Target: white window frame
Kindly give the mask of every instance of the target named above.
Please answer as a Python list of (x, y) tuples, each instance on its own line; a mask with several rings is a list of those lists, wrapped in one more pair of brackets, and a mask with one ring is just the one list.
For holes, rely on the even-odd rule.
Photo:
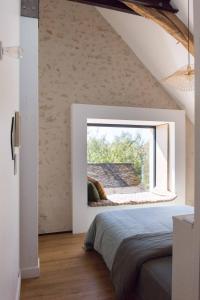
[(169, 184), (169, 180), (171, 176), (171, 173), (169, 168), (169, 164), (171, 157), (169, 154), (170, 145), (169, 142), (169, 129), (172, 125), (169, 123), (165, 123), (156, 126), (156, 178), (156, 189), (157, 189), (164, 192), (167, 191), (174, 191), (174, 187), (170, 187)]
[[(150, 140), (149, 155), (149, 189), (152, 190), (155, 188), (156, 178), (155, 179), (156, 167), (155, 163), (156, 155), (156, 142), (155, 138), (156, 134), (156, 130), (157, 126), (155, 125), (147, 125), (146, 129), (153, 129), (153, 132), (150, 134), (152, 135)], [(87, 121), (88, 126), (95, 126), (95, 125), (99, 128), (101, 128), (102, 127), (98, 125), (100, 124), (105, 126), (117, 127), (121, 128), (122, 124), (120, 122), (117, 124), (111, 122), (113, 121), (111, 121), (108, 123), (107, 123), (103, 120), (92, 119)], [(145, 129), (144, 125), (134, 124), (123, 124), (124, 128), (123, 126), (124, 129), (128, 128), (132, 128), (129, 126), (134, 126), (134, 128), (140, 129)]]
[[(106, 210), (115, 210), (125, 208), (131, 208), (158, 205), (158, 204), (124, 206), (108, 207), (89, 207), (87, 201), (87, 124), (88, 120), (93, 119), (115, 123), (119, 122), (126, 124), (129, 122), (134, 122), (134, 124), (157, 124), (168, 123), (169, 125), (170, 162), (169, 163), (171, 171), (169, 180), (170, 190), (176, 193), (177, 197), (173, 204), (185, 204), (185, 111), (181, 110), (155, 109), (130, 107), (108, 106), (77, 104), (72, 104), (71, 109), (71, 136), (72, 140), (71, 147), (72, 169), (72, 193), (73, 227), (73, 233), (77, 233), (86, 232), (89, 226), (96, 215)], [(166, 206), (166, 203), (161, 204)]]

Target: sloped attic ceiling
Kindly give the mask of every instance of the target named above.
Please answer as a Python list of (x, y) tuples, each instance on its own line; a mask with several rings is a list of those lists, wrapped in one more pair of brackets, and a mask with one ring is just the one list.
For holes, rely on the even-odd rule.
[[(187, 64), (187, 52), (181, 44), (178, 44), (176, 40), (163, 29), (156, 24), (149, 20), (139, 16), (120, 12), (103, 8), (96, 8), (129, 46), (155, 78), (159, 81), (174, 72), (179, 68)], [(162, 84), (164, 88), (176, 101), (180, 106), (185, 109), (189, 118), (193, 123), (194, 119), (194, 92), (181, 92), (164, 84)], [(173, 6), (179, 8), (178, 16), (186, 25), (188, 12), (187, 7), (188, 0), (173, 0), (171, 2)], [(190, 0), (190, 16), (191, 30), (193, 33), (193, 0)]]

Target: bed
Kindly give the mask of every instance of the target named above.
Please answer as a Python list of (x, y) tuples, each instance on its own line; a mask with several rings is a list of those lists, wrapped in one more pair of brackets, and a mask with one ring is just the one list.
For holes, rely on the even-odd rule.
[(177, 215), (192, 214), (194, 209), (189, 206), (175, 206), (170, 206), (143, 208), (127, 209), (117, 211), (111, 211), (102, 213), (96, 216), (88, 231), (85, 242), (85, 247), (88, 251), (94, 249), (102, 256), (104, 261), (111, 273), (111, 277), (116, 293), (118, 299), (123, 300), (131, 300), (135, 299), (142, 300), (171, 300), (171, 268), (172, 246), (172, 217)]

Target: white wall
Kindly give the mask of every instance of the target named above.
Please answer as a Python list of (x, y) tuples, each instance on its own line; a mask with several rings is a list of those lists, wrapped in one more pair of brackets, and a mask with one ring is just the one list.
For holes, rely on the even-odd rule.
[(195, 277), (194, 268), (195, 264), (194, 255), (194, 214), (189, 214), (191, 215), (177, 216), (173, 217), (173, 245), (172, 268), (172, 300), (195, 300), (194, 296), (195, 288), (194, 290)]
[(20, 66), (20, 100), (21, 122), (21, 138), (22, 142), (20, 164), (21, 162), (20, 179), (21, 229), (21, 270), (23, 278), (31, 277), (35, 277), (39, 275), (38, 250), (38, 20), (31, 18), (21, 17), (20, 25), (21, 27), (21, 45), (24, 50), (24, 56)]
[[(179, 68), (187, 64), (187, 53), (186, 49), (164, 30), (152, 21), (142, 17), (110, 10), (102, 8), (98, 8), (98, 10), (124, 40), (155, 78), (155, 83), (161, 80), (174, 72)], [(179, 105), (186, 110), (189, 119), (193, 122), (194, 120), (194, 92), (181, 92), (167, 85), (162, 85), (166, 90)], [(174, 0), (175, 6), (179, 8), (178, 17), (186, 23), (187, 21), (187, 0)], [(193, 13), (192, 9), (193, 5), (193, 0), (190, 3), (191, 11), (190, 15), (191, 29), (193, 25)]]
[[(18, 299), (20, 283), (19, 262), (19, 177), (17, 173), (14, 177), (14, 166), (11, 157), (10, 136), (11, 118), (15, 111), (19, 110), (19, 61), (9, 57), (4, 57), (2, 61), (0, 61), (0, 264), (1, 268), (0, 277), (0, 300), (13, 300)], [(5, 1), (1, 1), (0, 18), (0, 40), (3, 42), (4, 46), (14, 46), (19, 45), (19, 17), (20, 13), (19, 9), (20, 5), (19, 0), (7, 0)]]
[[(174, 264), (173, 277), (174, 275), (173, 284), (173, 300), (185, 299), (198, 300), (200, 299), (200, 116), (200, 46), (200, 20), (199, 16), (200, 10), (200, 4), (199, 0), (194, 0), (194, 26), (195, 48), (195, 112), (195, 160), (194, 164), (195, 168), (195, 203), (194, 223), (190, 215), (190, 223), (186, 218), (181, 220), (176, 218), (174, 219), (175, 229), (174, 235), (175, 241), (174, 250)], [(180, 254), (181, 246), (188, 249)], [(183, 289), (179, 288), (184, 285)], [(186, 224), (189, 229), (187, 231)], [(181, 221), (180, 225), (177, 224)], [(182, 245), (180, 244), (182, 239)], [(183, 256), (185, 251), (185, 257)], [(185, 225), (182, 223), (185, 222)]]
[(194, 0), (194, 27), (195, 45), (196, 49), (195, 60), (195, 70), (196, 74), (195, 91), (195, 296), (195, 300), (200, 300), (200, 17), (199, 19), (200, 11), (200, 0)]

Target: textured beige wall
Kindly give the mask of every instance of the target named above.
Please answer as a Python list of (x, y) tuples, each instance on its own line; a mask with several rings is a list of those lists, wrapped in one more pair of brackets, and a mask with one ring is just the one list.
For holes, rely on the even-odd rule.
[(63, 0), (41, 0), (40, 5), (40, 47), (39, 51), (40, 59), (40, 169), (39, 196), (39, 222), (40, 232), (49, 232), (67, 230), (71, 230), (71, 189), (70, 166), (70, 107), (72, 103), (100, 104), (162, 108), (178, 108), (162, 88), (155, 84), (154, 79), (134, 54), (97, 11), (94, 7), (74, 3)]

